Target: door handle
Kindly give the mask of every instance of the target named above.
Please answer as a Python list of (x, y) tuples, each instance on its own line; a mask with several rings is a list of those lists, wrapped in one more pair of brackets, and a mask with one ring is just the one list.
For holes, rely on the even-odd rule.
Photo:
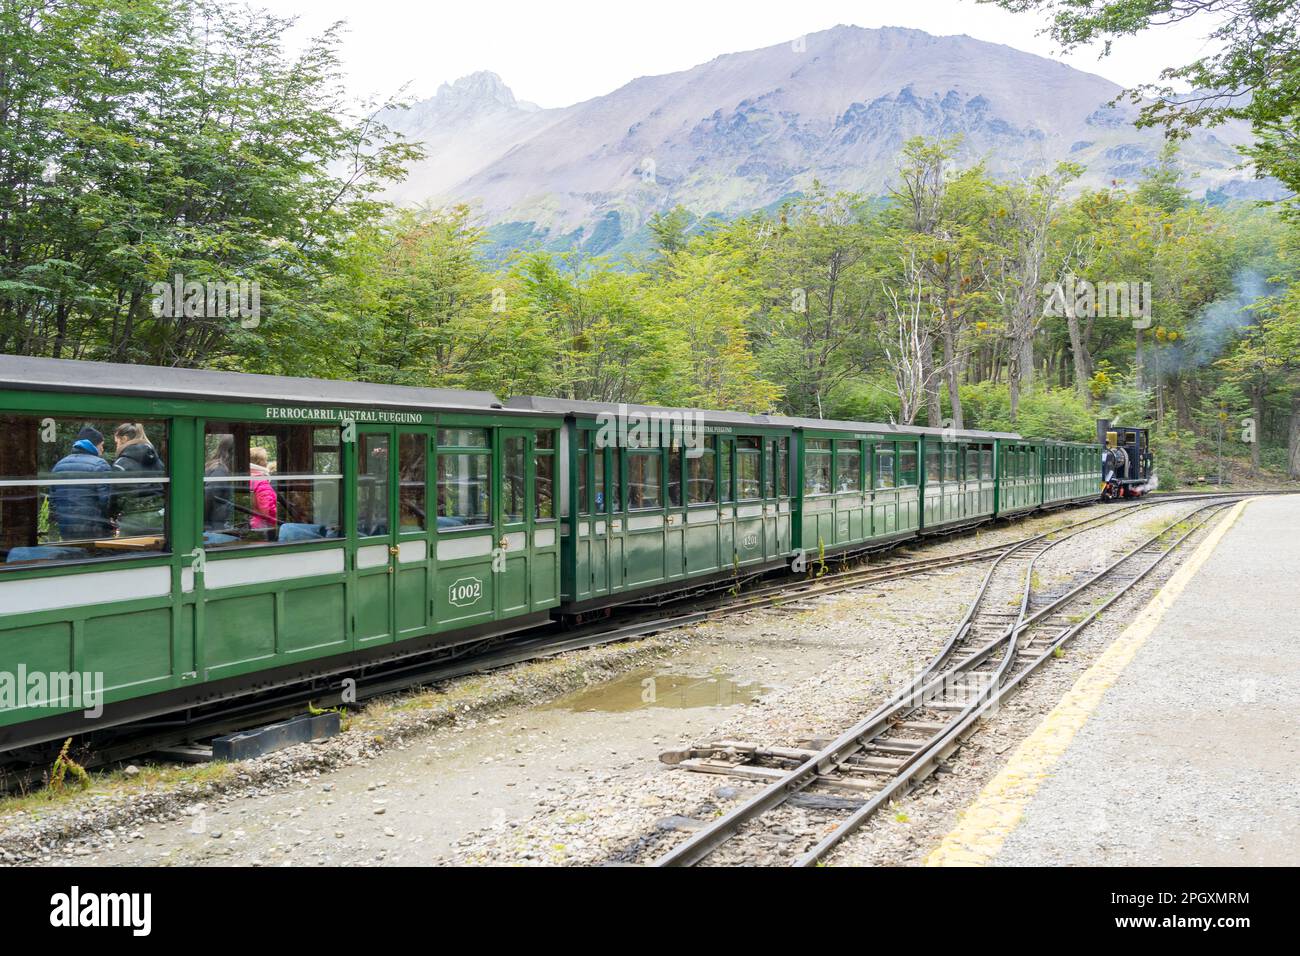
[(396, 546), (389, 546), (389, 554), (395, 557), (400, 554), (400, 547)]
[(508, 550), (509, 544), (507, 535), (503, 535), (498, 542), (498, 546), (503, 550)]

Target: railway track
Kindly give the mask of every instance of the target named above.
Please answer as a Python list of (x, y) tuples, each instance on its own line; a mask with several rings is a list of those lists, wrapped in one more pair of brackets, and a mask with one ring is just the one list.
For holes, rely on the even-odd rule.
[[(450, 650), (434, 660), (424, 657), (394, 662), (350, 675), (356, 682), (352, 703), (520, 663), (640, 637), (717, 618), (819, 598), (839, 592), (972, 563), (1001, 559), (1009, 552), (1037, 546), (1056, 534), (1080, 532), (1114, 522), (1169, 500), (1163, 496), (1132, 503), (1116, 503), (1101, 514), (1011, 542), (932, 557), (855, 567), (809, 579), (761, 584), (739, 594), (649, 614), (634, 615), (629, 621), (595, 623), (570, 630), (543, 628), (533, 638), (516, 636)], [(91, 769), (118, 764), (138, 757), (299, 715), (310, 705), (326, 707), (344, 705), (338, 677), (316, 681), (169, 720), (119, 728), (107, 741), (76, 750), (80, 763)], [(23, 762), (19, 759), (0, 766), (0, 793), (40, 787), (47, 769), (46, 761)]]
[[(1245, 494), (1202, 502), (1095, 571), (1054, 588), (1041, 588), (1037, 576), (1045, 555), (1102, 523), (1077, 522), (1049, 541), (1046, 534), (1018, 542), (995, 558), (967, 612), (939, 652), (916, 677), (881, 706), (834, 739), (817, 747), (779, 747), (740, 741), (718, 741), (665, 754), (663, 760), (692, 770), (743, 778), (764, 784), (760, 791), (656, 859), (655, 866), (684, 866), (701, 864), (732, 840), (765, 831), (765, 821), (793, 801), (828, 815), (822, 835), (790, 860), (796, 865), (812, 866), (868, 819), (938, 767), (975, 725), (1066, 643), (1141, 582), (1216, 515)], [(1145, 509), (1127, 508), (1120, 517)]]

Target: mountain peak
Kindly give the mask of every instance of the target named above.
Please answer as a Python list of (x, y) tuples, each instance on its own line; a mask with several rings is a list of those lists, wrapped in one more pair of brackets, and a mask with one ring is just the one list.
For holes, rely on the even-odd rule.
[(478, 71), (456, 79), (453, 83), (441, 83), (435, 98), (454, 105), (483, 105), (493, 103), (512, 108), (518, 104), (512, 91), (494, 71)]

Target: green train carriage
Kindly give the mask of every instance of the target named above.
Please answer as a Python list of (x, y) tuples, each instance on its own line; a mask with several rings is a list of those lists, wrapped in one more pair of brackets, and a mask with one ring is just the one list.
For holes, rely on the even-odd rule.
[[(491, 394), (29, 358), (1, 357), (0, 373), (0, 692), (1, 749), (170, 711), (544, 623), (561, 598), (557, 501), (559, 417), (506, 408)], [(19, 675), (102, 675), (105, 714), (92, 722), (52, 691), (34, 697), (15, 684)], [(108, 464), (123, 446), (96, 464), (94, 436), (110, 447), (116, 433), (143, 433), (153, 471), (123, 471)]]
[(662, 600), (673, 593), (785, 566), (793, 554), (792, 429), (763, 415), (531, 397), (512, 398), (508, 407), (565, 416), (560, 451), (566, 464), (562, 477), (563, 592), (566, 610), (577, 613), (642, 599)]
[(922, 438), (918, 430), (885, 424), (769, 416), (771, 422), (793, 429), (796, 439), (794, 548), (813, 558), (862, 550), (916, 536), (922, 524), (922, 502), (918, 474)]

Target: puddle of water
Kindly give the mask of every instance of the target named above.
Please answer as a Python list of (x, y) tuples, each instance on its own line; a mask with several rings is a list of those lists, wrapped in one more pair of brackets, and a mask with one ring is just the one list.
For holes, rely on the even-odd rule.
[(547, 705), (542, 709), (559, 709), (577, 712), (624, 712), (653, 707), (684, 709), (708, 707), (720, 707), (748, 704), (772, 689), (758, 682), (739, 683), (726, 673), (707, 675), (667, 674), (650, 669), (643, 669), (606, 683), (567, 695)]

